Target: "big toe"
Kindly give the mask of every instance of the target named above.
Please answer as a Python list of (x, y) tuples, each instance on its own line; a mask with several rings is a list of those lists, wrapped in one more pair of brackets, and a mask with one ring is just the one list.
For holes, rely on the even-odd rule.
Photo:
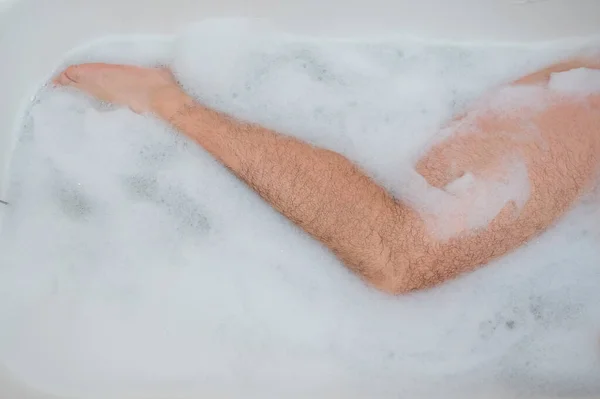
[(53, 81), (54, 84), (66, 86), (78, 83), (81, 79), (81, 71), (79, 66), (70, 66), (54, 78)]
[(85, 67), (81, 65), (75, 65), (67, 68), (63, 73), (64, 77), (69, 81), (73, 82), (74, 83), (78, 83), (81, 81), (82, 77), (85, 73)]

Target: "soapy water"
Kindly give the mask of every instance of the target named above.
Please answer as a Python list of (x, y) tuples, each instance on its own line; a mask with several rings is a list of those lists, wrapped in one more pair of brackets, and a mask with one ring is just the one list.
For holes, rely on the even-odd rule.
[[(600, 209), (597, 192), (588, 195), (554, 227), (524, 247), (476, 271), (434, 289), (400, 297), (387, 296), (366, 286), (323, 247), (281, 216), (204, 151), (156, 119), (98, 103), (71, 89), (42, 88), (26, 117), (14, 159), (8, 211), (0, 242), (0, 362), (21, 380), (44, 392), (77, 397), (261, 397), (427, 398), (536, 397), (598, 397), (600, 393)], [(169, 65), (187, 91), (210, 106), (344, 154), (400, 198), (423, 201), (411, 166), (445, 123), (488, 90), (586, 46), (477, 47), (388, 40), (372, 41), (333, 41), (289, 36), (246, 21), (206, 21), (172, 38), (123, 38), (100, 42), (70, 55), (68, 62), (95, 61)], [(580, 71), (556, 78), (551, 84), (570, 93), (586, 89)], [(502, 189), (503, 201), (528, 197), (526, 183), (520, 181), (517, 162), (515, 182)], [(527, 93), (514, 92), (497, 100), (505, 106), (532, 105)], [(478, 183), (468, 175), (448, 189), (455, 194)], [(491, 215), (474, 214), (475, 225)]]

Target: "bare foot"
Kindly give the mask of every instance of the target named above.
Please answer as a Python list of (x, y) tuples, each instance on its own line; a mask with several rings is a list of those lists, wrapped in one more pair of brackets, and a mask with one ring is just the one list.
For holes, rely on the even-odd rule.
[(154, 112), (156, 103), (173, 94), (183, 93), (169, 70), (164, 68), (146, 68), (135, 66), (106, 64), (100, 63), (92, 63), (70, 66), (52, 81), (57, 85), (74, 87), (102, 101), (128, 107), (137, 113)]

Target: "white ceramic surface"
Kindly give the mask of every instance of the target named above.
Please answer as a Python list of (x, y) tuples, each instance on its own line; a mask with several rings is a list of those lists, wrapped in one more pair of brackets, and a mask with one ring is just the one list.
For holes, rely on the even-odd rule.
[[(207, 17), (224, 16), (242, 16), (265, 17), (273, 19), (283, 28), (318, 35), (353, 36), (378, 35), (390, 32), (440, 40), (527, 42), (600, 35), (600, 0), (296, 0), (90, 0), (0, 0), (0, 127), (0, 199), (5, 188), (8, 163), (14, 140), (14, 133), (20, 122), (21, 112), (36, 88), (69, 49), (95, 38), (115, 34), (146, 33), (171, 33), (179, 26)], [(0, 358), (0, 399), (47, 399), (51, 397), (28, 389), (25, 381), (16, 382), (2, 366)], [(4, 209), (0, 205), (0, 220)]]

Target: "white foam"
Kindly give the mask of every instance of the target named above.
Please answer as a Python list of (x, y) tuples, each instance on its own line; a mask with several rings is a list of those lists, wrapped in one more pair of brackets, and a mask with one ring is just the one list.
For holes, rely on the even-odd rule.
[(563, 93), (580, 94), (587, 95), (600, 93), (600, 70), (584, 68), (580, 68), (560, 73), (552, 73), (548, 86), (552, 90)]
[(418, 200), (414, 200), (410, 203), (419, 211), (428, 224), (430, 231), (440, 239), (447, 239), (457, 234), (484, 228), (509, 204), (513, 204), (516, 208), (516, 212), (519, 213), (529, 198), (530, 192), (530, 185), (526, 165), (521, 160), (512, 160), (499, 167), (504, 171), (503, 176), (496, 178), (487, 178), (475, 175), (471, 172), (467, 172), (461, 177), (448, 184), (442, 191), (432, 188), (422, 191)]
[[(350, 273), (325, 249), (279, 215), (202, 150), (156, 120), (98, 104), (70, 90), (44, 90), (32, 107), (15, 157), (9, 210), (0, 243), (0, 361), (16, 376), (34, 386), (52, 393), (84, 397), (163, 396), (189, 398), (208, 395), (234, 397), (457, 397), (599, 394), (600, 366), (597, 356), (600, 324), (600, 238), (598, 198), (590, 198), (545, 235), (494, 264), (428, 292), (395, 298), (372, 291)], [(262, 123), (347, 155), (395, 193), (410, 194), (411, 165), (441, 124), (487, 90), (564, 54), (554, 49), (443, 47), (401, 42), (352, 42), (318, 41), (278, 34), (242, 21), (212, 21), (190, 29), (175, 39), (100, 43), (76, 55), (76, 59), (115, 61), (133, 59), (145, 64), (170, 61), (183, 86), (204, 102), (241, 117)], [(501, 200), (517, 197), (513, 185), (508, 185)]]

